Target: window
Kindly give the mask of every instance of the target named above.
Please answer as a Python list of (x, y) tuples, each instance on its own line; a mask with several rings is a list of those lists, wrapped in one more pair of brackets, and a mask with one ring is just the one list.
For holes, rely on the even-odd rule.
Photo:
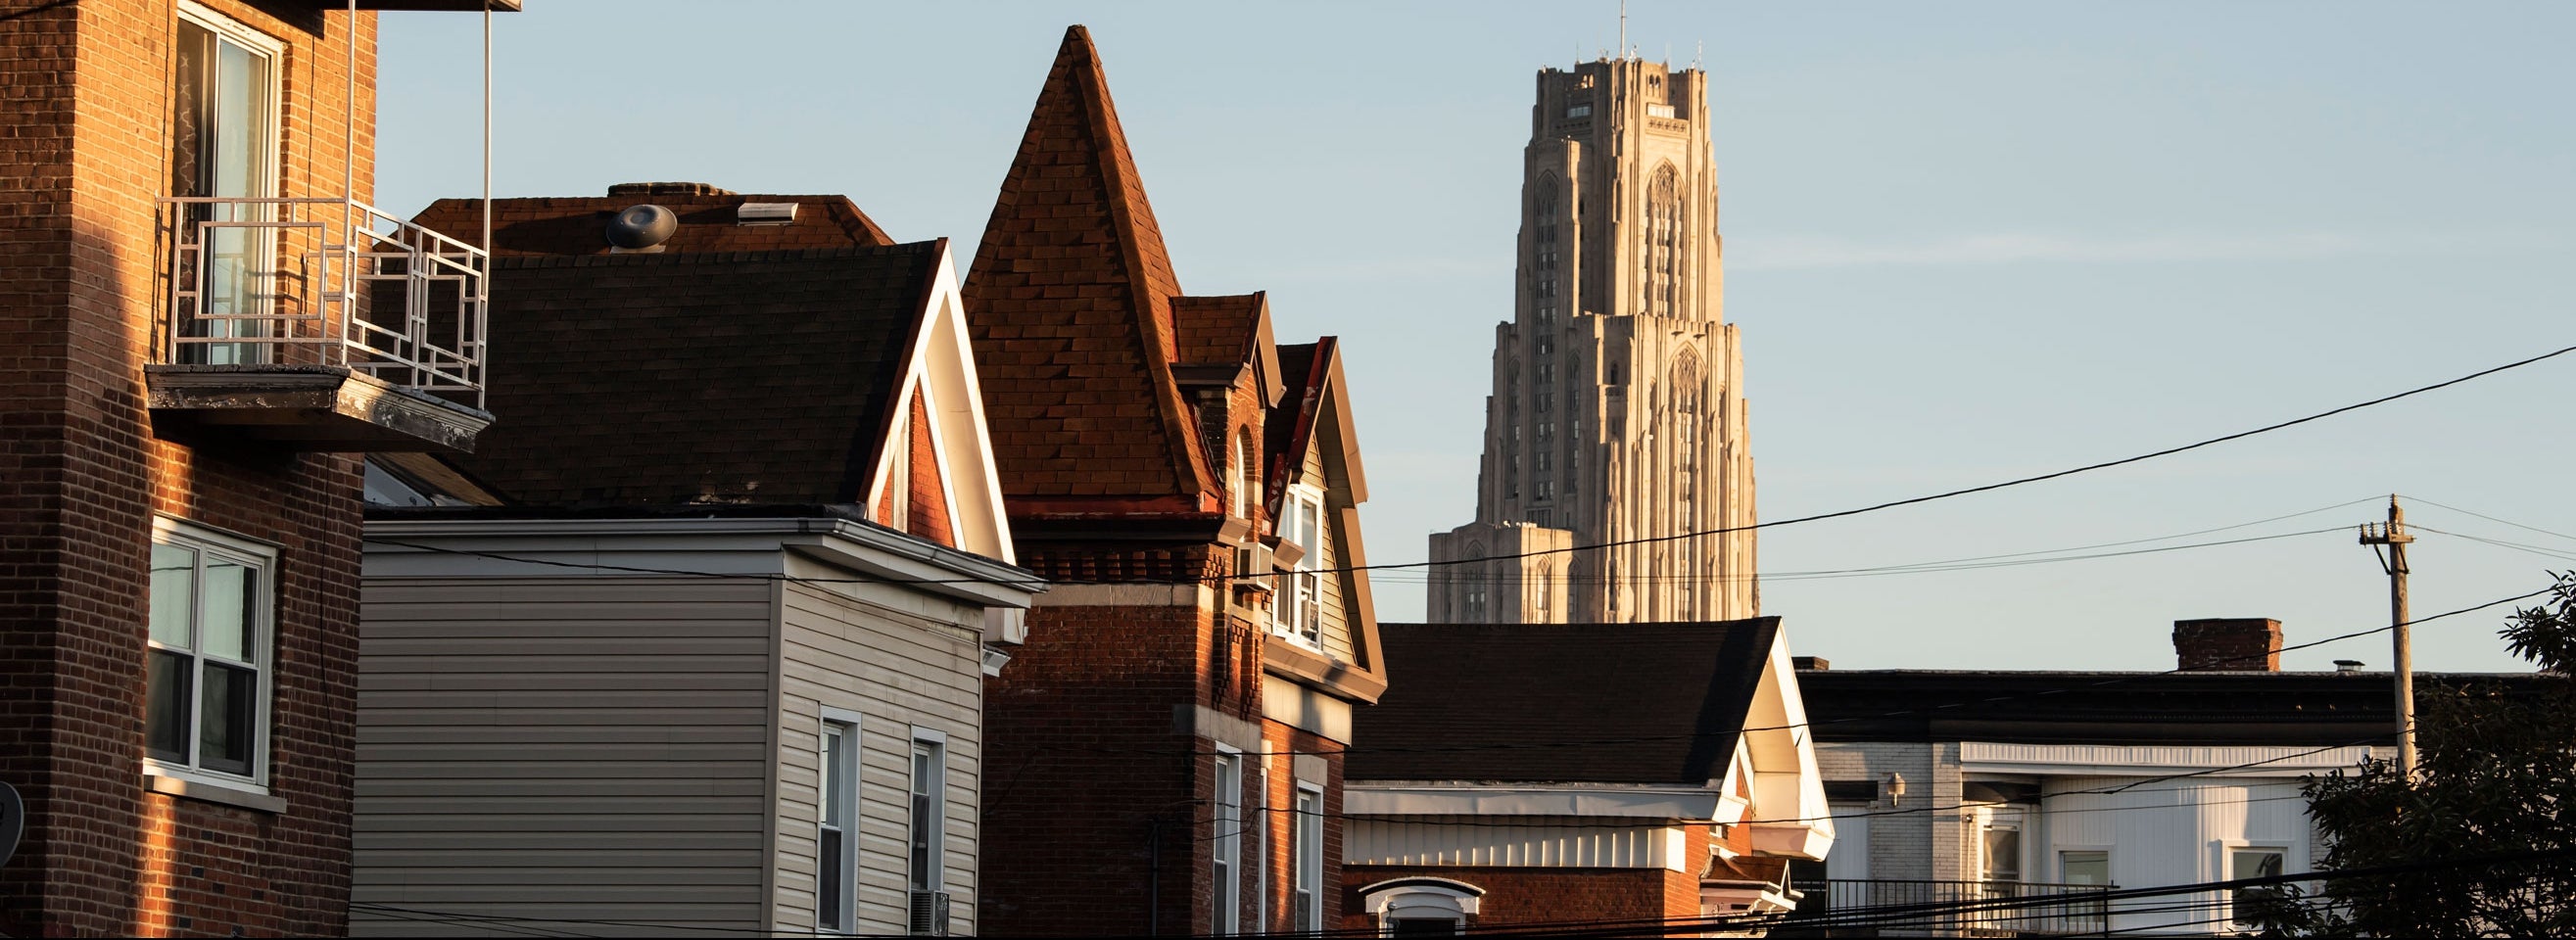
[(1295, 860), (1291, 930), (1318, 931), (1323, 927), (1321, 888), (1323, 884), (1323, 792), (1312, 785), (1300, 784), (1296, 795), (1292, 820), (1292, 842)]
[(1488, 553), (1486, 545), (1480, 542), (1471, 542), (1464, 557), (1471, 563), (1455, 567), (1456, 577), (1461, 583), (1463, 620), (1472, 623), (1485, 622), (1487, 615), (1487, 564), (1478, 560), (1485, 558)]
[(857, 715), (828, 708), (823, 711), (818, 755), (820, 763), (816, 903), (817, 930), (846, 933), (854, 931), (857, 875), (856, 854), (858, 723)]
[(1991, 882), (2020, 882), (2021, 878), (2021, 847), (2018, 826), (1989, 825), (1983, 832), (1982, 855), (1982, 879)]
[(2059, 853), (2060, 871), (2059, 882), (2069, 885), (2111, 886), (2109, 852), (2105, 850), (2064, 850)]
[(1552, 563), (1541, 562), (1536, 569), (1534, 588), (1534, 609), (1543, 619), (1550, 606), (1553, 575)]
[(1534, 482), (1534, 498), (1538, 500), (1548, 500), (1554, 497), (1553, 480), (1539, 479)]
[(1230, 454), (1233, 515), (1249, 519), (1252, 515), (1253, 497), (1258, 481), (1253, 465), (1256, 459), (1249, 430), (1243, 430), (1238, 432)]
[(1590, 116), (1591, 112), (1590, 103), (1572, 105), (1567, 109), (1567, 119), (1578, 119)]
[(174, 520), (156, 519), (151, 557), (146, 706), (147, 749), (152, 768), (184, 776), (203, 774), (219, 780), (264, 784), (273, 621), (274, 549)]
[(1214, 789), (1211, 818), (1211, 880), (1213, 891), (1214, 933), (1232, 934), (1240, 931), (1240, 887), (1238, 883), (1241, 851), (1242, 755), (1225, 752), (1215, 757)]
[(1666, 163), (1655, 174), (1648, 189), (1645, 258), (1646, 269), (1642, 278), (1643, 308), (1650, 314), (1672, 316), (1677, 314), (1680, 233), (1683, 225), (1683, 212), (1676, 171)]
[(1282, 536), (1305, 550), (1286, 577), (1287, 583), (1279, 594), (1285, 605), (1284, 615), (1273, 620), (1284, 635), (1310, 645), (1320, 644), (1323, 576), (1319, 569), (1325, 567), (1322, 494), (1312, 486), (1300, 484), (1291, 488), (1284, 509), (1286, 528)]
[(1360, 889), (1360, 902), (1365, 912), (1376, 918), (1387, 934), (1397, 936), (1429, 936), (1458, 935), (1464, 932), (1469, 917), (1477, 915), (1484, 890), (1469, 883), (1434, 877), (1409, 877), (1376, 883)]
[(907, 878), (908, 887), (915, 892), (937, 892), (943, 883), (945, 788), (945, 736), (933, 731), (915, 728), (911, 751), (911, 778), (909, 808)]
[[(182, 2), (174, 52), (173, 119), (170, 135), (171, 196), (240, 199), (273, 197), (277, 159), (277, 85), (273, 63), (281, 48), (274, 41), (191, 3)], [(183, 327), (188, 337), (248, 337), (264, 335), (261, 320), (227, 318), (273, 315), (266, 305), (273, 291), (266, 283), (275, 277), (273, 229), (254, 227), (209, 227), (188, 235), (202, 241), (189, 274), (199, 291), (196, 305)], [(267, 208), (253, 203), (192, 203), (182, 216), (189, 223), (258, 223), (269, 219)], [(254, 364), (263, 348), (251, 344), (190, 343), (184, 361), (211, 364)]]
[[(2251, 847), (2238, 847), (2231, 850), (2227, 876), (2228, 880), (2268, 877), (2284, 874), (2284, 850), (2279, 848)], [(2261, 906), (2280, 896), (2280, 888), (2268, 886), (2236, 888), (2231, 899), (2233, 917), (2240, 922), (2250, 919)]]

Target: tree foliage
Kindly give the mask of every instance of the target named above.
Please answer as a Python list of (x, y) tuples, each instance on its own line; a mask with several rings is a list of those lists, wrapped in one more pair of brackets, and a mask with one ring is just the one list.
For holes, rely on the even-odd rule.
[(2418, 687), (2419, 779), (2410, 786), (2392, 760), (2374, 760), (2357, 771), (2310, 778), (2305, 789), (2325, 851), (2317, 870), (2356, 872), (2305, 894), (2290, 889), (2253, 919), (2269, 935), (2472, 937), (2576, 936), (2576, 835), (2576, 684), (2567, 679), (2576, 665), (2576, 574), (2562, 574), (2547, 603), (2516, 612), (2501, 633), (2510, 651), (2542, 669), (2542, 683)]

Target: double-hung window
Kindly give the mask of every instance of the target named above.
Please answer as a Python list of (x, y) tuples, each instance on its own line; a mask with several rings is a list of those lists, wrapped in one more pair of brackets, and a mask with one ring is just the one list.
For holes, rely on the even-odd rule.
[(1211, 870), (1214, 933), (1233, 934), (1240, 931), (1240, 879), (1243, 822), (1242, 818), (1243, 756), (1237, 753), (1221, 753), (1215, 757), (1211, 822)]
[(156, 520), (151, 556), (146, 705), (147, 754), (154, 770), (263, 786), (269, 774), (265, 759), (271, 695), (275, 552), (269, 547), (166, 518)]
[(1322, 928), (1321, 887), (1323, 883), (1323, 793), (1319, 788), (1301, 783), (1297, 790), (1292, 822), (1295, 859), (1293, 890), (1292, 930), (1315, 931)]
[(822, 932), (854, 933), (857, 875), (856, 850), (859, 725), (857, 714), (826, 708), (822, 716), (819, 754), (820, 762), (816, 903), (816, 928)]
[[(2227, 877), (2232, 880), (2279, 876), (2285, 873), (2285, 850), (2280, 848), (2252, 847), (2237, 847), (2230, 850)], [(2251, 921), (2269, 903), (2277, 902), (2283, 893), (2279, 886), (2250, 886), (2234, 889), (2231, 899), (2232, 916), (2239, 924)]]
[(1290, 637), (1308, 645), (1320, 645), (1323, 577), (1325, 554), (1323, 523), (1324, 514), (1322, 493), (1310, 486), (1301, 484), (1290, 488), (1285, 504), (1286, 539), (1300, 546), (1303, 553), (1288, 576), (1287, 590), (1282, 593), (1286, 607), (1285, 616), (1277, 619), (1282, 631)]
[(906, 881), (908, 892), (907, 928), (911, 935), (948, 935), (950, 897), (944, 890), (944, 847), (946, 800), (946, 736), (939, 731), (914, 727), (911, 746), (907, 838)]

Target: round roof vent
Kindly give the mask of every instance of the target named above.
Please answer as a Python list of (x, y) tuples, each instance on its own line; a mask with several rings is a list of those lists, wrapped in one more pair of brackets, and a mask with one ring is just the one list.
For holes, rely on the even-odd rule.
[(630, 250), (648, 248), (664, 242), (675, 232), (678, 222), (676, 213), (662, 206), (650, 204), (639, 204), (620, 211), (607, 224), (606, 237), (610, 245)]

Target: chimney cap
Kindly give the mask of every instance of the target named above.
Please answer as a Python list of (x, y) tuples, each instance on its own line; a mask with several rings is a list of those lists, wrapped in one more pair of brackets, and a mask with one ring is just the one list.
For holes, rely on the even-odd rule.
[(2360, 672), (2366, 664), (2362, 661), (2349, 659), (2338, 659), (2333, 661), (2337, 672), (2344, 673)]

